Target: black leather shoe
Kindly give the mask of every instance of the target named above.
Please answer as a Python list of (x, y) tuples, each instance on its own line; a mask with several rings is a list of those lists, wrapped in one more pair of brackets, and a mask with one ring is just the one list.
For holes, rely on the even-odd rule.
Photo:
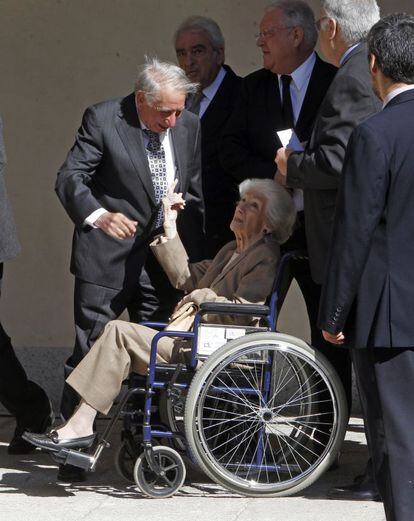
[(86, 476), (86, 472), (85, 470), (75, 466), (67, 464), (61, 464), (58, 471), (57, 480), (69, 483), (82, 482), (86, 481), (87, 477)]
[(52, 408), (50, 401), (48, 399), (43, 405), (43, 411), (35, 407), (35, 411), (39, 411), (36, 419), (22, 418), (17, 418), (17, 425), (13, 437), (8, 446), (8, 453), (12, 455), (21, 455), (28, 454), (35, 451), (36, 447), (32, 444), (25, 440), (22, 436), (25, 431), (28, 431), (42, 434), (48, 431), (52, 426), (54, 419)]
[(371, 480), (365, 479), (365, 476), (361, 477), (359, 476), (357, 481), (349, 485), (337, 486), (328, 491), (328, 498), (333, 499), (365, 501), (382, 501), (375, 483)]
[(22, 435), (23, 439), (44, 450), (57, 451), (64, 449), (82, 449), (89, 448), (93, 443), (96, 437), (96, 433), (87, 436), (76, 438), (60, 439), (57, 431), (51, 431), (50, 433), (44, 434), (39, 434), (26, 432)]

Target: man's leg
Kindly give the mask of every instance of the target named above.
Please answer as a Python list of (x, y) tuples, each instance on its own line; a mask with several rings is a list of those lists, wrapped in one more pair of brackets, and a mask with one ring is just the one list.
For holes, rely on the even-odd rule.
[(412, 435), (414, 424), (414, 411), (412, 397), (412, 392), (414, 384), (414, 349), (394, 349), (382, 348), (369, 350), (375, 377), (382, 422), (372, 422), (370, 417), (367, 418), (372, 438), (376, 430), (380, 427), (378, 448), (374, 448), (373, 459), (376, 478), (384, 504), (387, 521), (409, 521), (413, 520), (414, 504), (414, 445), (412, 439)]
[[(106, 324), (120, 315), (126, 307), (128, 302), (128, 294), (123, 290), (108, 288), (85, 282), (77, 278), (75, 280), (74, 303), (75, 329), (76, 333), (74, 351), (64, 365), (65, 380), (72, 371), (88, 352)], [(75, 393), (71, 387), (65, 384), (62, 397), (61, 406), (61, 415), (65, 420), (71, 416), (79, 402), (79, 396)]]

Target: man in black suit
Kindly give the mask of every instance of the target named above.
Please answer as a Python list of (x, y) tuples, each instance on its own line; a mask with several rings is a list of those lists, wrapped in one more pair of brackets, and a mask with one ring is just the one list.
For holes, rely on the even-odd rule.
[[(148, 245), (162, 223), (161, 200), (169, 186), (177, 179), (176, 191), (182, 192), (187, 204), (185, 215), (180, 216), (179, 229), (189, 253), (195, 259), (202, 247), (203, 213), (200, 167), (200, 127), (198, 118), (184, 109), (187, 93), (195, 91), (196, 85), (190, 82), (178, 66), (153, 59), (148, 61), (143, 67), (137, 81), (135, 92), (126, 97), (103, 102), (87, 108), (74, 144), (58, 174), (56, 190), (62, 203), (75, 225), (71, 265), (71, 270), (75, 277), (75, 321), (76, 335), (75, 348), (65, 367), (66, 377), (88, 351), (107, 322), (116, 318), (127, 308), (135, 320), (145, 318), (145, 293), (142, 289), (142, 273), (144, 266), (149, 277), (156, 264), (148, 255)], [(167, 318), (177, 300), (173, 289), (159, 267), (151, 281), (164, 305), (164, 318)], [(68, 419), (77, 402), (77, 397), (66, 386), (62, 398), (62, 416)], [(140, 316), (136, 316), (136, 307), (140, 307)]]
[[(304, 1), (279, 0), (267, 8), (261, 21), (257, 44), (262, 50), (264, 68), (249, 75), (242, 82), (241, 96), (229, 121), (222, 140), (222, 161), (229, 175), (239, 182), (248, 177), (273, 178), (276, 172), (275, 158), (277, 150), (282, 145), (275, 131), (293, 127), (301, 142), (309, 140), (319, 107), (336, 73), (335, 67), (322, 61), (314, 51), (317, 35), (313, 12)], [(311, 329), (311, 344), (317, 348), (325, 344), (317, 324), (319, 296), (318, 289), (311, 278), (308, 261), (295, 261), (291, 266), (291, 275), (284, 283), (285, 294), (293, 277), (297, 280), (306, 303)], [(297, 227), (293, 234), (282, 250), (306, 249), (305, 230), (303, 224), (303, 210), (299, 191), (296, 195), (298, 212)]]
[[(372, 90), (368, 66), (366, 45), (361, 43), (374, 23), (379, 19), (379, 10), (375, 0), (351, 0), (344, 2), (337, 0), (322, 0), (320, 17), (317, 23), (321, 50), (326, 58), (340, 68), (321, 105), (312, 134), (304, 152), (296, 152), (283, 148), (278, 151), (276, 160), (278, 167), (277, 179), (291, 188), (304, 190), (304, 210), (306, 237), (312, 278), (315, 284), (315, 304), (319, 304), (322, 283), (324, 279), (327, 256), (331, 239), (337, 192), (346, 148), (351, 133), (355, 126), (372, 114), (378, 111), (381, 106)], [(351, 364), (349, 353), (345, 350), (335, 349), (326, 342), (319, 344), (319, 348), (334, 366), (343, 383), (350, 409), (352, 398), (352, 387)]]
[(383, 102), (384, 110), (356, 127), (349, 142), (339, 191), (332, 244), (321, 302), (320, 324), (328, 341), (350, 347), (360, 391), (369, 448), (373, 460), (375, 475), (388, 521), (412, 521), (414, 509), (413, 478), (414, 474), (414, 444), (412, 438), (414, 419), (412, 400), (414, 381), (414, 270), (413, 211), (414, 185), (413, 167), (414, 163), (414, 16), (397, 14), (386, 17), (374, 26), (368, 36), (370, 66), (374, 88)]
[[(8, 454), (26, 454), (33, 451), (33, 446), (20, 437), (25, 430), (41, 433), (50, 427), (52, 420), (52, 412), (50, 402), (44, 390), (37, 384), (28, 379), (24, 369), (15, 355), (10, 339), (3, 328), (0, 321), (0, 402), (16, 417), (16, 428), (12, 439), (8, 447)], [(0, 248), (0, 296), (3, 273), (3, 266), (4, 262), (13, 258), (18, 254), (20, 250), (11, 209), (7, 195), (4, 177), (4, 168), (6, 161), (6, 156), (3, 138), (2, 122), (0, 117)]]
[(175, 33), (174, 41), (178, 63), (190, 80), (199, 84), (199, 91), (187, 100), (187, 105), (191, 111), (199, 115), (201, 123), (202, 175), (203, 194), (205, 203), (206, 257), (213, 258), (221, 247), (234, 238), (229, 228), (238, 194), (237, 184), (231, 177), (226, 176), (219, 159), (219, 148), (224, 127), (233, 109), (239, 90), (241, 79), (225, 63), (225, 42), (220, 28), (214, 20), (200, 16), (192, 16), (183, 21)]

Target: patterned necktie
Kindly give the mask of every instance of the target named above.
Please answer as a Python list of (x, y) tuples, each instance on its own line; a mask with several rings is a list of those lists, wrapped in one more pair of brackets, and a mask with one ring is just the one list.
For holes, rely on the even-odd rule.
[(158, 213), (155, 222), (155, 227), (158, 228), (163, 224), (163, 217), (162, 198), (167, 195), (168, 187), (165, 152), (164, 148), (161, 142), (159, 134), (148, 129), (144, 129), (144, 132), (148, 138), (147, 149), (147, 153), (155, 195), (156, 202), (159, 207)]
[(283, 123), (286, 128), (294, 128), (294, 121), (292, 103), (290, 91), (290, 85), (292, 78), (290, 75), (281, 75), (282, 85), (282, 109)]

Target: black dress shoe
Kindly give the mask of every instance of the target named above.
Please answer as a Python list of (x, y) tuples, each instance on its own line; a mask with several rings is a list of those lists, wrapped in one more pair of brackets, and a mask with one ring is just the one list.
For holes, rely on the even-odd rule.
[(365, 479), (365, 475), (353, 483), (349, 485), (337, 486), (328, 491), (328, 496), (330, 499), (334, 499), (368, 501), (381, 501), (381, 497), (375, 484), (372, 480)]
[(57, 476), (57, 480), (69, 483), (82, 482), (86, 481), (87, 477), (86, 476), (86, 472), (85, 470), (75, 466), (67, 464), (59, 465), (59, 470)]
[(52, 451), (59, 451), (62, 449), (82, 449), (89, 448), (93, 443), (96, 437), (96, 433), (87, 436), (76, 438), (60, 439), (57, 431), (51, 431), (50, 433), (44, 434), (39, 434), (27, 432), (22, 435), (23, 439), (42, 449)]
[(54, 420), (54, 415), (50, 401), (47, 399), (43, 404), (42, 408), (36, 407), (34, 409), (36, 413), (36, 418), (29, 418), (28, 416), (21, 418), (17, 418), (17, 425), (13, 437), (8, 446), (8, 453), (12, 455), (22, 455), (32, 453), (36, 448), (34, 445), (23, 439), (22, 435), (26, 431), (38, 433), (46, 433), (51, 427)]

